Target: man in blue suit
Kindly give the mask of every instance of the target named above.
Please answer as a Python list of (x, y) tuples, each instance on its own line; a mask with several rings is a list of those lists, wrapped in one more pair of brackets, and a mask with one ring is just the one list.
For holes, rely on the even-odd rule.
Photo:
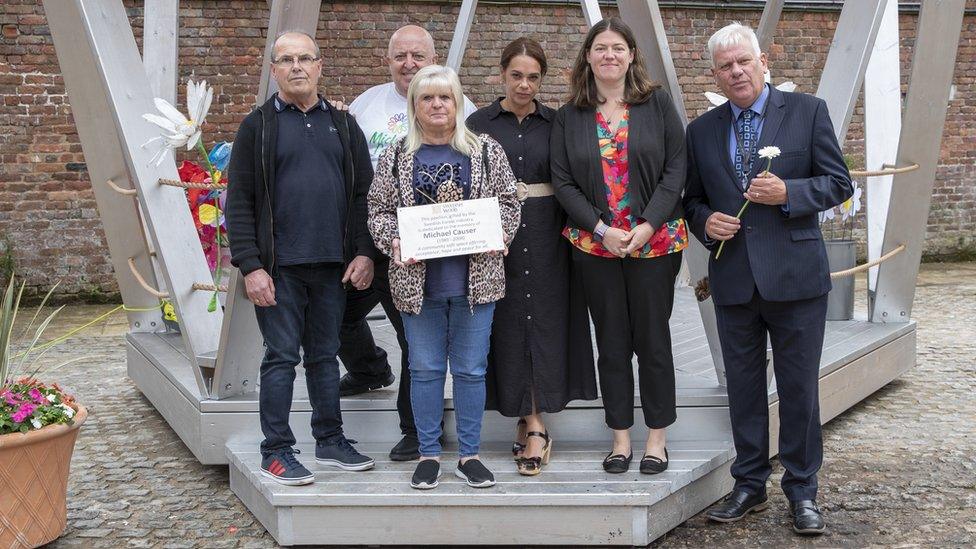
[[(752, 29), (736, 23), (720, 29), (708, 41), (713, 77), (730, 101), (692, 121), (687, 130), (688, 172), (684, 207), (692, 232), (713, 252), (709, 262), (709, 278), (727, 375), (730, 416), (737, 455), (731, 471), (736, 481), (732, 493), (706, 513), (709, 519), (730, 523), (767, 507), (766, 482), (770, 474), (766, 372), (767, 333), (772, 346), (780, 416), (779, 456), (785, 470), (781, 484), (789, 502), (794, 531), (801, 534), (821, 534), (826, 526), (816, 503), (817, 473), (823, 460), (819, 411), (818, 376), (824, 334), (827, 294), (831, 287), (826, 256), (817, 214), (851, 197), (852, 184), (824, 102), (813, 96), (779, 91), (763, 82), (768, 62)], [(766, 174), (766, 161), (757, 157), (758, 149), (772, 145), (782, 150)], [(751, 202), (739, 220), (735, 215), (747, 199)], [(719, 258), (714, 257), (722, 241), (725, 247)]]

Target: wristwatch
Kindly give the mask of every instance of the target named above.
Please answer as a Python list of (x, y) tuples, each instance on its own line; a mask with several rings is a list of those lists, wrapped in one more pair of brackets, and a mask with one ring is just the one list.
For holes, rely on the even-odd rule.
[(594, 235), (596, 238), (596, 240), (602, 242), (606, 232), (609, 228), (609, 226), (600, 220), (595, 230)]

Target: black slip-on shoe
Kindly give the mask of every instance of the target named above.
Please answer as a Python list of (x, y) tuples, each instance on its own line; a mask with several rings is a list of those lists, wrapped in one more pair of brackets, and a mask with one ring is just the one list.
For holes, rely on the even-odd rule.
[(826, 525), (821, 512), (817, 506), (815, 500), (801, 500), (796, 502), (790, 501), (790, 516), (792, 520), (792, 528), (797, 534), (806, 535), (820, 535), (824, 533), (826, 529)]
[(432, 459), (426, 459), (419, 462), (411, 479), (410, 486), (415, 489), (426, 490), (435, 488), (438, 484), (441, 473), (439, 461)]
[(713, 521), (722, 522), (735, 522), (742, 519), (751, 512), (760, 512), (765, 510), (768, 506), (768, 500), (765, 492), (755, 495), (749, 493), (743, 490), (735, 490), (706, 512), (706, 517)]
[(492, 473), (484, 465), (479, 459), (469, 459), (463, 463), (459, 462), (455, 471), (456, 476), (466, 481), (469, 486), (477, 488), (487, 488), (495, 485), (495, 479)]
[(397, 380), (390, 369), (385, 374), (378, 376), (366, 376), (359, 374), (346, 373), (340, 378), (339, 385), (339, 394), (341, 397), (361, 394), (392, 385)]

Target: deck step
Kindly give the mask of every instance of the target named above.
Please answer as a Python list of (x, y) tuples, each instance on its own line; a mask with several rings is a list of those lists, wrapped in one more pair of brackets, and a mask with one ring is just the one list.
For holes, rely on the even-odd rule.
[[(418, 544), (422, 543), (533, 544), (647, 544), (652, 533), (669, 530), (729, 490), (728, 467), (734, 455), (730, 442), (718, 440), (669, 443), (670, 470), (658, 475), (640, 475), (636, 458), (629, 473), (614, 475), (605, 473), (600, 465), (606, 452), (606, 442), (562, 443), (556, 440), (550, 465), (537, 478), (518, 475), (506, 445), (491, 442), (482, 448), (481, 458), (495, 474), (497, 485), (488, 489), (471, 489), (453, 474), (458, 456), (450, 445), (444, 450), (441, 483), (435, 490), (420, 491), (409, 488), (409, 479), (417, 462), (392, 462), (386, 456), (390, 443), (360, 443), (356, 448), (377, 460), (375, 469), (365, 472), (347, 472), (315, 463), (312, 444), (297, 445), (301, 452), (299, 458), (317, 477), (314, 485), (302, 487), (281, 486), (260, 473), (260, 455), (253, 444), (229, 443), (226, 450), (231, 472), (231, 488), (281, 544)], [(698, 509), (688, 505), (690, 494), (703, 502)]]

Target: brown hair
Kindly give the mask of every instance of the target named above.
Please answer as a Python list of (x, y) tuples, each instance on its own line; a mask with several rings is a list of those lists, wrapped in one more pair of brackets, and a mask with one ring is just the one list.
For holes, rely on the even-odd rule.
[(580, 108), (596, 107), (606, 101), (599, 98), (594, 76), (587, 60), (587, 55), (597, 35), (608, 30), (617, 33), (624, 39), (634, 56), (633, 61), (628, 68), (625, 79), (625, 88), (623, 100), (628, 104), (639, 104), (647, 101), (653, 92), (661, 86), (651, 80), (647, 72), (644, 56), (636, 43), (632, 30), (619, 17), (609, 17), (595, 24), (588, 33), (573, 65), (570, 77), (570, 89), (569, 102)]
[(502, 51), (500, 65), (503, 71), (507, 69), (513, 58), (519, 55), (524, 55), (533, 58), (540, 65), (542, 77), (547, 73), (548, 66), (545, 54), (540, 44), (536, 41), (527, 37), (521, 37), (514, 40), (505, 47)]

